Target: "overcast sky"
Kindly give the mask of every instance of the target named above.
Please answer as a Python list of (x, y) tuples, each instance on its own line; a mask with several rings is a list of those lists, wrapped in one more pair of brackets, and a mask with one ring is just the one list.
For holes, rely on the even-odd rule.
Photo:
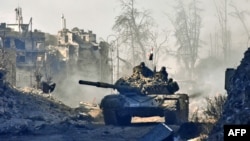
[[(82, 29), (89, 30), (93, 30), (93, 32), (97, 34), (97, 37), (102, 37), (104, 38), (112, 32), (111, 29), (116, 17), (120, 12), (120, 5), (119, 0), (1, 0), (0, 11), (0, 22), (15, 23), (15, 13), (14, 9), (19, 5), (22, 9), (23, 13), (24, 22), (28, 23), (31, 16), (33, 19), (33, 27), (40, 30), (54, 34), (59, 30), (61, 26), (60, 21), (61, 16), (63, 13), (67, 21), (67, 28), (71, 29), (74, 27), (78, 27)], [(136, 0), (136, 7), (139, 7), (141, 9), (148, 9), (151, 11), (152, 15), (157, 22), (161, 26), (166, 25), (167, 20), (168, 20), (164, 13), (169, 13), (173, 6), (173, 0)]]
[[(61, 27), (61, 16), (63, 13), (67, 21), (67, 28), (71, 29), (75, 27), (86, 30), (91, 30), (97, 34), (97, 39), (101, 38), (106, 39), (107, 35), (113, 34), (111, 29), (115, 21), (115, 17), (120, 14), (120, 5), (119, 0), (1, 0), (0, 11), (0, 22), (15, 23), (15, 13), (14, 9), (19, 5), (22, 9), (23, 14), (23, 18), (24, 23), (28, 23), (31, 16), (33, 19), (33, 29), (36, 29), (53, 34), (57, 34), (57, 32)], [(140, 9), (149, 9), (151, 12), (153, 17), (156, 21), (160, 29), (170, 28), (171, 26), (169, 23), (168, 17), (163, 13), (174, 14), (173, 9), (176, 0), (136, 0), (136, 6)], [(203, 27), (202, 31), (204, 31), (201, 35), (205, 37), (210, 34), (205, 31), (209, 31), (215, 28), (214, 24), (219, 21), (215, 14), (216, 13), (214, 4), (213, 0), (200, 0), (199, 8), (204, 9), (200, 16), (203, 16), (202, 23)], [(250, 2), (247, 0), (232, 0), (239, 8), (247, 10), (250, 6)], [(240, 22), (234, 19), (231, 22), (229, 18), (230, 27), (241, 27), (241, 30), (243, 30), (242, 25), (240, 25)], [(221, 1), (223, 0), (214, 0), (217, 2)]]
[[(19, 6), (22, 7), (24, 22), (28, 23), (31, 16), (33, 19), (33, 27), (45, 32), (48, 32), (55, 35), (61, 26), (60, 19), (63, 13), (67, 21), (67, 28), (71, 29), (74, 27), (78, 27), (85, 30), (91, 30), (98, 35), (96, 36), (104, 38), (112, 32), (111, 29), (116, 17), (120, 11), (120, 5), (119, 0), (1, 0), (0, 11), (0, 22), (15, 23), (15, 13), (14, 9)], [(153, 0), (139, 0), (137, 3), (138, 6), (145, 9), (151, 9), (153, 15), (157, 15), (159, 17), (163, 16), (162, 7), (167, 6), (166, 0), (157, 0), (157, 3)]]

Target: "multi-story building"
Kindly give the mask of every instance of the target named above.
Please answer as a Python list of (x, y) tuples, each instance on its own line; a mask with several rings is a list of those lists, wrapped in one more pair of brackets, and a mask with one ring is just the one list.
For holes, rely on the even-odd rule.
[(32, 19), (31, 17), (29, 23), (23, 24), (22, 9), (19, 7), (15, 9), (16, 15), (16, 23), (12, 24), (0, 23), (0, 46), (1, 50), (0, 55), (2, 61), (1, 65), (6, 67), (8, 71), (7, 76), (7, 81), (18, 87), (30, 86), (34, 86), (37, 84), (36, 79), (36, 73), (38, 72), (43, 74), (46, 78), (51, 77), (55, 78), (61, 74), (65, 75), (79, 73), (80, 76), (93, 80), (110, 82), (111, 68), (108, 62), (108, 44), (104, 42), (97, 43), (95, 34), (91, 31), (84, 31), (83, 29), (75, 28), (71, 30), (66, 28), (66, 20), (63, 15), (61, 21), (63, 26), (54, 39), (58, 42), (52, 45), (45, 41), (51, 40), (52, 34), (49, 39), (47, 39), (45, 33), (37, 30), (32, 31)]
[(32, 82), (33, 78), (33, 73), (35, 69), (38, 65), (41, 65), (41, 61), (45, 54), (45, 50), (44, 46), (45, 40), (45, 34), (36, 30), (32, 31), (32, 17), (27, 25), (23, 23), (22, 13), (22, 9), (19, 7), (15, 9), (16, 15), (16, 23), (12, 24), (0, 23), (0, 30), (1, 46), (3, 54), (4, 60), (8, 62), (6, 66), (8, 69), (7, 80), (14, 85), (21, 86), (28, 86)]
[[(74, 28), (70, 31), (70, 30), (66, 28), (66, 20), (63, 15), (62, 18), (62, 27), (57, 36), (58, 40), (58, 45), (59, 47), (63, 47), (68, 49), (69, 65), (76, 65), (76, 69), (81, 71), (82, 73), (83, 71), (83, 76), (103, 81), (107, 81), (110, 82), (110, 66), (108, 63), (108, 45), (104, 43), (97, 43), (96, 38), (96, 34), (95, 34), (91, 31), (85, 31), (76, 27)], [(72, 67), (70, 67), (73, 72)]]

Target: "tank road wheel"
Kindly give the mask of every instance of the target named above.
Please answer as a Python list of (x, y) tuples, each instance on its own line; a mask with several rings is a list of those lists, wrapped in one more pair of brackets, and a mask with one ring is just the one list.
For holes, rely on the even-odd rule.
[(117, 118), (116, 110), (120, 107), (120, 101), (119, 103), (120, 98), (119, 95), (107, 95), (109, 96), (105, 96), (103, 100), (102, 98), (101, 105), (101, 107), (103, 111), (104, 121), (106, 125), (118, 125)]
[(106, 125), (118, 125), (116, 114), (115, 110), (107, 109), (103, 109), (103, 111), (104, 121)]
[(101, 103), (101, 107), (103, 111), (104, 121), (106, 125), (129, 125), (131, 122), (132, 117), (129, 115), (124, 115), (122, 108), (122, 100), (120, 96), (118, 95), (108, 95), (103, 99)]

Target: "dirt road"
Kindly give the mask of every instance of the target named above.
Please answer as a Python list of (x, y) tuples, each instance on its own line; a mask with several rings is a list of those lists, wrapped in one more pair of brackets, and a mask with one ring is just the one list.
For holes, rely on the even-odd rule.
[(57, 127), (62, 129), (55, 130), (55, 127), (45, 127), (40, 131), (38, 133), (34, 133), (30, 134), (29, 133), (25, 133), (18, 135), (1, 135), (0, 138), (1, 141), (105, 141), (103, 140), (112, 141), (136, 141), (151, 130), (154, 127), (159, 123), (156, 122), (152, 123), (135, 123), (130, 126), (125, 126), (121, 127), (115, 126), (105, 126), (105, 125), (101, 123), (97, 123), (82, 125), (78, 127), (69, 125), (69, 126), (65, 125), (61, 125), (61, 127)]

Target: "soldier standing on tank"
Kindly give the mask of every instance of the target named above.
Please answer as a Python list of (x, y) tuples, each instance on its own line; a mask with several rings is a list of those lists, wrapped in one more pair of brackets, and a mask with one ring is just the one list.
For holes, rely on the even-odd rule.
[(166, 70), (166, 67), (163, 66), (160, 70), (160, 77), (163, 81), (167, 81), (168, 79), (168, 74)]
[(149, 77), (153, 76), (153, 71), (151, 70), (147, 67), (146, 67), (144, 62), (141, 62), (140, 65), (134, 67), (133, 69), (133, 73), (136, 74), (140, 74), (145, 77)]

